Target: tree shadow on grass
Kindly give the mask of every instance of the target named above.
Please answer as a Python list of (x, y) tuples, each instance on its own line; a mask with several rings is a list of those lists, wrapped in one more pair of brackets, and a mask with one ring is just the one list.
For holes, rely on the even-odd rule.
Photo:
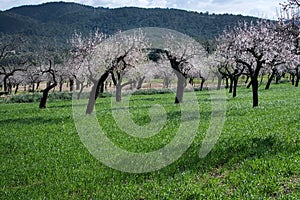
[(59, 117), (48, 117), (36, 116), (34, 117), (30, 117), (16, 118), (12, 118), (4, 119), (0, 120), (0, 126), (2, 127), (11, 124), (15, 126), (19, 124), (24, 125), (26, 125), (30, 127), (30, 125), (41, 124), (53, 124), (58, 125), (56, 124), (62, 123), (62, 120), (69, 120), (72, 118), (67, 116), (68, 117), (61, 118), (63, 117), (57, 118)]
[[(177, 163), (178, 167), (183, 171), (187, 170), (192, 171), (205, 173), (219, 167), (226, 166), (230, 168), (243, 161), (250, 159), (262, 158), (267, 157), (271, 157), (278, 154), (287, 154), (289, 155), (300, 150), (295, 146), (291, 146), (287, 144), (278, 136), (273, 135), (269, 135), (265, 137), (240, 138), (233, 140), (227, 142), (221, 141), (217, 143), (210, 153), (204, 158), (200, 158), (194, 155), (191, 158), (187, 159), (184, 157)], [(185, 156), (188, 156), (192, 149), (186, 152)]]
[[(201, 146), (191, 146), (188, 150), (179, 160), (172, 164), (158, 171), (148, 173), (140, 174), (133, 174), (121, 172), (116, 172), (126, 180), (130, 180), (135, 179), (137, 183), (141, 183), (147, 179), (160, 178), (161, 176), (166, 177), (173, 177), (177, 174), (180, 174), (187, 171), (197, 174), (205, 173), (213, 171), (221, 167), (225, 166), (228, 168), (233, 168), (239, 163), (248, 159), (262, 158), (268, 156), (272, 156), (278, 154), (290, 154), (294, 152), (299, 151), (296, 147), (288, 147), (288, 145), (282, 143), (282, 139), (277, 136), (270, 135), (261, 139), (260, 137), (247, 138), (239, 140), (235, 140), (226, 144), (218, 143), (216, 145), (210, 153), (204, 158), (199, 158), (199, 151)], [(195, 155), (195, 148), (197, 153)]]

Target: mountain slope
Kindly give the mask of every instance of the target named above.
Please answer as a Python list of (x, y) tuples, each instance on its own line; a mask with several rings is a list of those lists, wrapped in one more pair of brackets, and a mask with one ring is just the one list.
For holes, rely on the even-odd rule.
[(54, 2), (50, 3), (46, 3), (38, 5), (30, 5), (13, 8), (7, 11), (9, 12), (18, 14), (24, 16), (26, 16), (41, 22), (46, 22), (55, 20), (58, 17), (60, 17), (66, 14), (71, 13), (90, 11), (94, 9), (93, 7), (83, 5), (75, 3), (59, 2)]
[(30, 28), (31, 29), (38, 25), (38, 22), (37, 22), (31, 18), (16, 14), (17, 13), (7, 12), (0, 12), (0, 32), (6, 33), (10, 33), (17, 32), (20, 30), (26, 29)]
[(256, 21), (258, 18), (227, 14), (219, 15), (204, 13), (191, 12), (177, 9), (165, 9), (155, 8), (149, 9), (132, 7), (128, 7), (113, 9), (99, 7), (99, 8), (73, 3), (56, 2), (32, 6), (23, 6), (11, 9), (0, 13), (0, 33), (19, 34), (34, 38), (35, 45), (39, 45), (39, 42), (52, 44), (54, 38), (57, 43), (66, 44), (67, 39), (69, 39), (75, 31), (83, 33), (85, 35), (96, 29), (107, 34), (112, 34), (120, 30), (125, 30), (143, 27), (159, 27), (172, 29), (181, 32), (198, 39), (213, 39), (219, 35), (227, 27), (233, 27), (240, 21)]

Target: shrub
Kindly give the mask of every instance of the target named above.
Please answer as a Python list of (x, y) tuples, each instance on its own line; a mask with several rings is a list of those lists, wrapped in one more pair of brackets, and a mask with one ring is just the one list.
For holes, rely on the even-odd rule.
[(40, 100), (42, 96), (42, 94), (40, 93), (35, 93), (31, 94), (21, 94), (9, 96), (5, 99), (6, 104), (7, 103), (25, 103), (36, 102)]
[[(39, 102), (42, 97), (42, 93), (29, 93), (25, 94), (20, 94), (8, 96), (4, 99), (4, 102), (9, 103), (24, 103)], [(51, 100), (68, 100), (72, 99), (72, 93), (60, 92), (58, 93), (50, 93), (48, 99)]]
[(145, 90), (138, 90), (133, 93), (133, 95), (148, 95), (163, 94), (168, 94), (173, 93), (173, 91), (169, 89), (149, 89)]
[(72, 98), (72, 93), (64, 92), (58, 92), (56, 93), (50, 93), (49, 95), (49, 99), (54, 100), (71, 100)]

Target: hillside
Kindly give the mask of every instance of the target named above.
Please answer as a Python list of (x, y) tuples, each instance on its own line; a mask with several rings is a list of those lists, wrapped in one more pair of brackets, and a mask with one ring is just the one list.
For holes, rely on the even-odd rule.
[(221, 15), (192, 12), (175, 9), (164, 9), (156, 8), (148, 9), (142, 8), (128, 7), (113, 9), (99, 7), (99, 8), (73, 3), (56, 2), (38, 5), (17, 7), (6, 11), (0, 12), (0, 33), (19, 34), (26, 36), (35, 38), (35, 44), (38, 44), (40, 39), (47, 43), (51, 43), (54, 39), (60, 43), (66, 43), (67, 39), (70, 38), (75, 31), (86, 34), (93, 30), (98, 29), (103, 33), (112, 34), (120, 30), (126, 30), (141, 27), (159, 27), (173, 29), (191, 36), (198, 39), (213, 39), (217, 36), (227, 27), (232, 27), (240, 21), (246, 21), (257, 20), (257, 18), (238, 15), (225, 14)]
[(17, 13), (9, 12), (0, 12), (0, 32), (7, 33), (11, 33), (18, 32), (22, 30), (34, 28), (37, 24), (36, 21), (35, 21), (31, 18), (16, 14)]

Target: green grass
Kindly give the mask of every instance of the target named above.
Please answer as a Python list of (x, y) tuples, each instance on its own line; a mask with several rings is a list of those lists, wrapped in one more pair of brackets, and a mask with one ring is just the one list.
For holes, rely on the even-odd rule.
[[(48, 109), (42, 110), (38, 109), (38, 103), (8, 104), (0, 103), (0, 154), (1, 158), (0, 171), (0, 199), (178, 199), (300, 199), (300, 189), (300, 90), (289, 85), (281, 84), (272, 86), (270, 90), (266, 91), (261, 87), (259, 92), (260, 104), (258, 108), (252, 108), (251, 91), (243, 87), (238, 89), (238, 97), (234, 99), (227, 93), (227, 115), (225, 125), (221, 136), (211, 152), (202, 160), (198, 156), (202, 141), (208, 128), (211, 108), (209, 91), (197, 92), (201, 114), (201, 119), (196, 138), (190, 148), (178, 161), (167, 167), (155, 172), (140, 174), (123, 173), (107, 167), (94, 158), (83, 145), (76, 131), (72, 115), (72, 101), (48, 101)], [(155, 95), (138, 95), (132, 96), (131, 109), (133, 120), (142, 125), (150, 121), (148, 110), (149, 106), (155, 104), (162, 104), (168, 113), (167, 123), (159, 134), (151, 138), (145, 139), (134, 138), (121, 131), (114, 122), (110, 110), (110, 98), (97, 100), (97, 116), (101, 124), (111, 140), (120, 147), (133, 152), (145, 152), (159, 149), (171, 141), (179, 125), (179, 107), (173, 104), (174, 94), (157, 94)]]

